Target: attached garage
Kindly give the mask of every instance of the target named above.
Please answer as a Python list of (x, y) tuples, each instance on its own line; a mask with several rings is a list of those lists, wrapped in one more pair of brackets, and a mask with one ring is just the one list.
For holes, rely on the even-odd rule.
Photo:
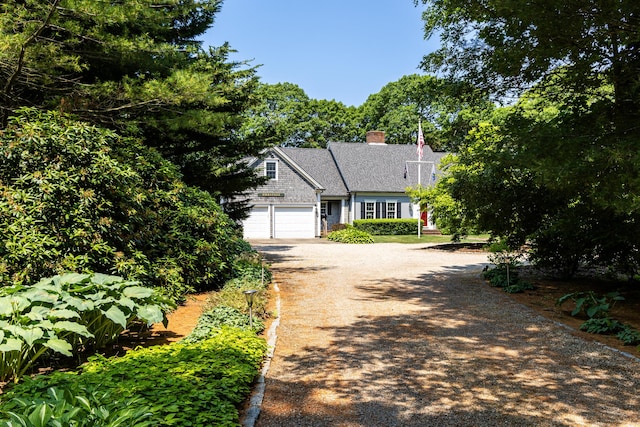
[(287, 206), (271, 205), (269, 206), (254, 206), (251, 211), (249, 217), (243, 222), (244, 238), (249, 239), (286, 238), (297, 239), (316, 238), (316, 219), (314, 206)]
[(274, 238), (316, 238), (316, 232), (314, 211), (313, 207), (296, 207), (274, 206)]
[(248, 218), (243, 221), (243, 234), (245, 239), (250, 238), (262, 239), (271, 237), (269, 206), (254, 206), (251, 210)]

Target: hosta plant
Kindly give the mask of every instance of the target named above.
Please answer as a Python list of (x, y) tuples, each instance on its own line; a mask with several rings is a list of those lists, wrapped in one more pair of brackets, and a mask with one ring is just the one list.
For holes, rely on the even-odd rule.
[(40, 357), (51, 351), (67, 356), (90, 346), (100, 348), (115, 340), (123, 330), (129, 328), (137, 321), (147, 325), (162, 322), (166, 325), (166, 312), (174, 307), (170, 301), (152, 289), (139, 286), (138, 282), (126, 280), (120, 277), (101, 274), (85, 274), (69, 273), (42, 280), (30, 287), (18, 286), (0, 288), (0, 380), (18, 379), (33, 366)]
[(45, 396), (37, 398), (21, 397), (16, 397), (4, 403), (0, 409), (0, 427), (11, 427), (15, 426), (30, 427), (43, 427), (47, 426), (64, 427), (68, 426), (81, 427), (106, 426), (112, 427), (121, 426), (144, 427), (157, 425), (157, 420), (153, 420), (148, 407), (143, 404), (141, 398), (128, 398), (122, 399), (110, 392), (91, 391), (81, 387), (60, 388), (50, 387), (47, 391)]
[(374, 241), (370, 234), (364, 231), (359, 230), (351, 226), (344, 228), (346, 229), (330, 232), (327, 237), (327, 238), (332, 241), (344, 243), (357, 244), (367, 244), (374, 243)]

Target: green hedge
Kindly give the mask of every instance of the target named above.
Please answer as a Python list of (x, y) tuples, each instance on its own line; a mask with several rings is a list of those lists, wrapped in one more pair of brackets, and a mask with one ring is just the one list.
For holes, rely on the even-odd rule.
[[(353, 221), (354, 227), (359, 230), (364, 231), (372, 235), (411, 235), (417, 233), (417, 219), (362, 219)], [(420, 221), (420, 228), (424, 224)]]

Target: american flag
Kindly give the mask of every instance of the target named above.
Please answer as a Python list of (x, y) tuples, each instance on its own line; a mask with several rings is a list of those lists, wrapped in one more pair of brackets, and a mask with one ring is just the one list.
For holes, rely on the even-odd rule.
[(419, 129), (418, 133), (417, 150), (418, 160), (421, 161), (423, 157), (423, 148), (425, 144), (424, 139), (424, 138), (421, 126), (421, 121), (419, 121)]

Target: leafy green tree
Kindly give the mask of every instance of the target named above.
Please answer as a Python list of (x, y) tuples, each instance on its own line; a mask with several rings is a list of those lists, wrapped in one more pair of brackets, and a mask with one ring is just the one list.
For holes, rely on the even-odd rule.
[(454, 150), (463, 141), (466, 134), (473, 124), (492, 110), (493, 106), (482, 92), (463, 82), (438, 78), (433, 76), (412, 74), (405, 76), (384, 86), (380, 92), (371, 95), (363, 105), (361, 128), (369, 130), (378, 129), (385, 131), (386, 142), (392, 144), (402, 144), (415, 143), (417, 139), (418, 121), (422, 119), (422, 128), (426, 143), (436, 150)]
[(246, 119), (241, 132), (243, 139), (262, 138), (274, 145), (306, 147), (325, 147), (328, 142), (333, 141), (352, 142), (358, 139), (360, 132), (357, 126), (358, 118), (358, 109), (354, 107), (348, 107), (338, 101), (317, 100), (309, 98), (302, 88), (292, 83), (280, 83), (271, 85), (262, 83), (254, 93), (259, 101), (256, 105), (245, 112)]
[(241, 251), (242, 240), (233, 223), (208, 193), (185, 185), (176, 167), (153, 150), (132, 139), (123, 138), (112, 132), (73, 120), (59, 113), (41, 113), (31, 109), (20, 111), (0, 133), (0, 228), (3, 238), (0, 247), (0, 283), (29, 285), (43, 278), (68, 271), (113, 273), (166, 289), (173, 298), (180, 298), (189, 291), (215, 288), (231, 275), (233, 258)]
[[(461, 77), (500, 96), (518, 96), (535, 86), (540, 95), (561, 107), (572, 117), (570, 123), (558, 124), (562, 129), (559, 134), (578, 136), (562, 143), (562, 161), (572, 173), (581, 173), (574, 167), (576, 161), (584, 164), (592, 153), (596, 156), (587, 186), (597, 187), (597, 200), (605, 207), (611, 206), (621, 214), (639, 205), (640, 179), (634, 171), (638, 162), (636, 146), (640, 135), (640, 129), (636, 124), (640, 118), (640, 20), (640, 3), (633, 0), (622, 0), (617, 2), (544, 0), (523, 3), (515, 0), (424, 0), (415, 2), (427, 5), (424, 14), (426, 37), (439, 33), (443, 47), (424, 58), (423, 68)], [(548, 159), (559, 153), (548, 149), (546, 145), (540, 149)], [(573, 174), (570, 180), (577, 183), (581, 178)]]
[(438, 32), (442, 41), (441, 49), (425, 57), (423, 67), (428, 70), (463, 78), (503, 99), (521, 98), (491, 122), (479, 126), (459, 153), (455, 184), (447, 188), (453, 198), (464, 206), (467, 217), (476, 219), (480, 227), (518, 242), (529, 240), (533, 246), (533, 258), (536, 262), (558, 268), (566, 275), (571, 275), (580, 264), (596, 262), (613, 266), (631, 274), (638, 271), (637, 247), (640, 183), (636, 168), (640, 161), (638, 151), (640, 108), (639, 3), (628, 0), (616, 2), (543, 0), (525, 3), (509, 0), (436, 1), (422, 0), (426, 7), (424, 15), (427, 37)]
[(229, 45), (204, 50), (197, 38), (211, 26), (221, 4), (221, 0), (130, 0), (126, 2), (101, 2), (90, 0), (29, 0), (17, 2), (3, 2), (0, 8), (0, 120), (4, 127), (10, 114), (21, 106), (34, 106), (42, 110), (57, 109), (74, 114), (83, 120), (113, 129), (124, 135), (142, 137), (145, 143), (156, 148), (180, 167), (187, 181), (211, 192), (214, 196), (227, 197), (257, 185), (260, 181), (238, 159), (258, 153), (264, 146), (262, 139), (238, 139), (237, 132), (241, 125), (241, 113), (253, 103), (252, 93), (257, 83), (254, 69), (241, 62), (229, 62)]

